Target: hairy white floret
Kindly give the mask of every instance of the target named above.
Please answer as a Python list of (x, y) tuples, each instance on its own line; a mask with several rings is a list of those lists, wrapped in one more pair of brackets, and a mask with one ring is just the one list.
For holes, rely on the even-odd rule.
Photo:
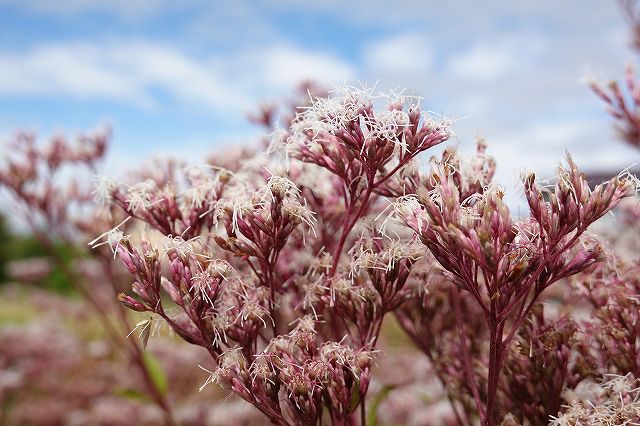
[[(125, 235), (123, 231), (119, 228), (122, 226), (129, 220), (132, 218), (129, 216), (119, 224), (113, 228), (107, 231), (88, 243), (89, 246), (93, 249), (103, 245), (108, 244), (112, 251), (114, 255), (114, 260), (117, 253), (117, 251), (122, 241), (128, 239), (130, 235)], [(106, 239), (102, 242), (98, 242), (104, 238)]]

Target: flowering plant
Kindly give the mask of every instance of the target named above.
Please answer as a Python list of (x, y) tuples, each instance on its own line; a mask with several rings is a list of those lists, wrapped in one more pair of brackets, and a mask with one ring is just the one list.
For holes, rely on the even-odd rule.
[[(510, 353), (514, 339), (545, 335), (544, 315), (533, 308), (545, 290), (558, 281), (585, 270), (602, 258), (600, 243), (585, 234), (591, 224), (637, 190), (634, 177), (623, 174), (591, 190), (570, 157), (558, 171), (555, 185), (540, 185), (533, 174), (523, 175), (524, 192), (531, 210), (529, 218), (512, 218), (503, 199), (503, 188), (491, 183), (495, 165), (481, 140), (473, 160), (466, 164), (451, 148), (432, 160), (428, 172), (417, 166), (418, 155), (450, 138), (451, 122), (423, 113), (416, 98), (396, 93), (375, 96), (371, 90), (347, 88), (324, 97), (318, 97), (275, 133), (267, 151), (226, 165), (223, 158), (204, 168), (189, 167), (130, 186), (106, 179), (97, 192), (124, 214), (145, 225), (139, 235), (131, 234), (128, 219), (90, 243), (109, 246), (133, 277), (132, 294), (120, 293), (119, 300), (130, 309), (153, 314), (139, 324), (142, 337), (154, 317), (164, 321), (185, 341), (204, 347), (212, 357), (213, 367), (203, 366), (211, 381), (228, 387), (277, 424), (352, 424), (356, 418), (366, 425), (366, 396), (383, 321), (388, 313), (395, 312), (403, 328), (432, 361), (443, 382), (451, 375), (459, 394), (451, 397), (452, 408), (462, 423), (478, 418), (482, 424), (493, 425), (499, 418), (501, 370), (519, 368)], [(537, 415), (557, 414), (559, 394), (568, 383), (560, 379), (556, 400)], [(472, 311), (484, 319), (484, 324), (467, 324), (463, 319)], [(532, 314), (541, 328), (522, 327)], [(519, 415), (533, 418), (534, 414), (522, 410)], [(382, 102), (386, 108), (378, 111), (374, 104)], [(556, 361), (567, 367), (568, 357)], [(517, 380), (507, 384), (517, 390)]]
[[(101, 202), (98, 206), (80, 179), (67, 180), (61, 170), (68, 166), (86, 167), (92, 174), (107, 145), (108, 134), (83, 139), (75, 146), (60, 138), (41, 149), (30, 136), (21, 135), (0, 173), (0, 183), (18, 200), (35, 235), (50, 249), (69, 279), (96, 312), (116, 347), (124, 346), (129, 361), (138, 371), (148, 395), (161, 409), (165, 424), (175, 424), (173, 409), (143, 353), (158, 323), (166, 325), (183, 340), (202, 349), (208, 360), (199, 367), (207, 374), (201, 392), (214, 382), (255, 407), (268, 422), (280, 425), (376, 425), (380, 406), (391, 407), (388, 419), (407, 419), (399, 387), (429, 384), (429, 401), (414, 402), (426, 406), (445, 405), (442, 423), (483, 425), (619, 423), (640, 421), (637, 382), (640, 372), (638, 258), (620, 241), (612, 240), (614, 251), (590, 230), (626, 198), (636, 195), (639, 181), (627, 171), (592, 187), (568, 154), (551, 181), (541, 181), (532, 173), (522, 174), (522, 188), (529, 212), (514, 217), (505, 201), (505, 189), (493, 181), (496, 166), (482, 139), (469, 159), (444, 144), (454, 135), (451, 121), (424, 111), (419, 98), (395, 91), (378, 94), (372, 89), (347, 87), (328, 93), (307, 83), (308, 97), (285, 109), (279, 120), (276, 106), (266, 106), (252, 121), (274, 130), (260, 148), (249, 148), (230, 155), (214, 155), (199, 167), (165, 160), (122, 180), (100, 177), (93, 193)], [(627, 95), (616, 85), (591, 87), (608, 106), (627, 142), (638, 146), (638, 89), (631, 73), (627, 73)], [(390, 374), (376, 365), (400, 362), (400, 355), (386, 361), (380, 353), (387, 353), (385, 325), (394, 324), (408, 337), (406, 352), (412, 366), (424, 366), (422, 374), (390, 385), (378, 378)], [(78, 248), (72, 260), (62, 257), (54, 248), (58, 240)], [(133, 323), (123, 307), (143, 316)], [(625, 2), (629, 16), (638, 22), (631, 2)], [(427, 164), (420, 163), (426, 151), (433, 153)]]

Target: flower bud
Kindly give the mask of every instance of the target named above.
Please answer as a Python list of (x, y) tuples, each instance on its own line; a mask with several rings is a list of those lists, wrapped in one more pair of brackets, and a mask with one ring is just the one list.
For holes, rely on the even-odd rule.
[(118, 295), (118, 299), (122, 304), (128, 308), (139, 312), (143, 312), (147, 310), (147, 309), (144, 305), (133, 298), (123, 293), (119, 293)]
[(177, 305), (182, 306), (184, 302), (182, 295), (180, 291), (173, 283), (174, 282), (169, 281), (166, 277), (162, 276), (161, 279), (161, 284), (164, 290), (168, 293), (171, 298)]
[(132, 284), (132, 290), (146, 302), (150, 303), (151, 302), (151, 298), (144, 285), (137, 281)]

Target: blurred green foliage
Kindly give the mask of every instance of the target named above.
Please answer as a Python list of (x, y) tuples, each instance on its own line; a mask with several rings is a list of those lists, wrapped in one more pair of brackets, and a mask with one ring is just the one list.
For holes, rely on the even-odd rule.
[(148, 352), (143, 353), (144, 358), (144, 362), (154, 384), (156, 388), (162, 395), (166, 395), (168, 390), (168, 380), (166, 375), (162, 367), (157, 358)]
[[(9, 263), (16, 260), (24, 260), (34, 258), (51, 258), (51, 254), (47, 248), (31, 234), (15, 233), (10, 230), (9, 224), (5, 216), (0, 214), (0, 247), (0, 285), (12, 280), (8, 270)], [(56, 260), (52, 259), (52, 271), (39, 281), (33, 283), (44, 288), (62, 293), (72, 293), (72, 287), (65, 273)], [(74, 251), (72, 247), (66, 244), (58, 243), (53, 245), (59, 260), (67, 265), (74, 259)]]

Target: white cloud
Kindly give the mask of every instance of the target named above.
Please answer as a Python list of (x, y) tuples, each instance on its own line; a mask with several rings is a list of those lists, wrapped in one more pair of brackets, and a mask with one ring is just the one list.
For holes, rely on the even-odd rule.
[(288, 46), (276, 46), (268, 49), (263, 53), (259, 55), (263, 68), (265, 82), (280, 90), (286, 90), (303, 80), (308, 79), (325, 82), (331, 84), (340, 84), (346, 79), (352, 79), (355, 69), (349, 64), (330, 54), (319, 52), (312, 52)]
[(589, 135), (594, 129), (592, 124), (584, 120), (570, 120), (558, 122), (554, 122), (550, 120), (548, 122), (532, 125), (521, 132), (519, 138), (526, 146), (535, 147), (541, 147), (551, 150), (561, 150), (579, 141)]
[(135, 99), (137, 103), (144, 100), (135, 83), (131, 78), (100, 65), (102, 61), (99, 49), (74, 44), (65, 46), (51, 45), (38, 48), (23, 54), (13, 53), (0, 53), (0, 93), (4, 95), (65, 95), (80, 98), (103, 97), (120, 100), (125, 99)]
[(188, 56), (180, 51), (156, 44), (140, 42), (136, 43), (128, 43), (124, 46), (113, 46), (108, 53), (109, 57), (104, 68), (115, 68), (116, 72), (124, 76), (129, 75), (146, 94), (150, 97), (149, 90), (155, 88), (166, 91), (173, 99), (187, 103), (193, 103), (219, 111), (229, 109), (234, 111), (251, 106), (251, 100), (248, 94), (234, 90), (233, 82), (228, 81), (228, 76), (225, 69), (218, 67), (210, 60), (199, 60)]
[(516, 131), (505, 131), (498, 127), (489, 139), (489, 151), (496, 159), (498, 165), (496, 181), (504, 183), (509, 189), (518, 185), (520, 172), (526, 169), (534, 172), (543, 179), (551, 176), (559, 162), (563, 161), (568, 151), (584, 173), (607, 172), (615, 173), (638, 160), (638, 151), (615, 139), (612, 128), (606, 120), (592, 120), (587, 117), (554, 120), (548, 119), (527, 125)]
[(416, 33), (408, 33), (404, 34), (396, 34), (390, 37), (381, 39), (367, 45), (364, 49), (364, 58), (368, 68), (372, 68), (378, 72), (389, 73), (410, 73), (425, 72), (431, 67), (432, 63), (433, 49), (424, 34)]
[(506, 75), (516, 64), (515, 52), (507, 45), (477, 45), (453, 57), (449, 64), (450, 70), (457, 76), (471, 80), (478, 81), (494, 81)]
[(156, 106), (159, 102), (156, 92), (161, 92), (173, 101), (192, 106), (200, 106), (218, 113), (238, 114), (252, 108), (259, 97), (283, 93), (304, 78), (314, 78), (327, 83), (342, 82), (346, 76), (353, 73), (353, 67), (331, 54), (303, 50), (286, 45), (270, 47), (264, 50), (239, 50), (227, 56), (215, 55), (203, 58), (196, 58), (176, 49), (161, 44), (141, 41), (123, 41), (103, 43), (61, 43), (38, 46), (25, 52), (0, 52), (0, 95), (15, 96), (52, 96), (88, 99), (112, 100), (139, 107)]

